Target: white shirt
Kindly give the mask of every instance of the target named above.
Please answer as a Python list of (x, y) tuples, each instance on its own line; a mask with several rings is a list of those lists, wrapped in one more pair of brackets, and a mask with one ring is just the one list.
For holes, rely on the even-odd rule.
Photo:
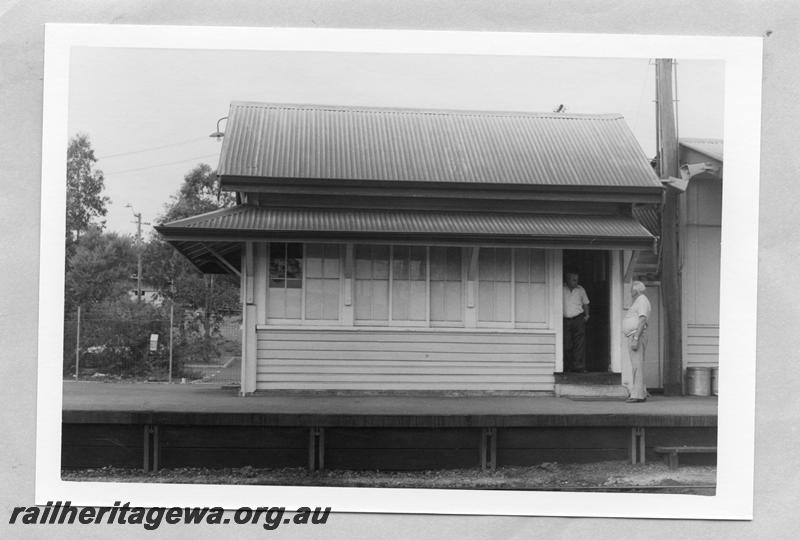
[(629, 309), (626, 312), (623, 319), (622, 326), (623, 333), (627, 336), (629, 336), (635, 333), (638, 327), (640, 316), (649, 319), (651, 311), (651, 305), (648, 299), (644, 294), (640, 294), (633, 302)]
[(565, 285), (563, 287), (563, 317), (570, 318), (580, 315), (584, 310), (583, 306), (589, 304), (589, 299), (583, 287), (579, 285), (570, 291), (569, 286)]

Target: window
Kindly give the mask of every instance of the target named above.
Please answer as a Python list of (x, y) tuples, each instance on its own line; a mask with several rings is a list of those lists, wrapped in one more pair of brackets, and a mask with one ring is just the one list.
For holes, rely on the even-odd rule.
[(340, 245), (312, 244), (307, 244), (305, 254), (306, 273), (305, 286), (305, 303), (304, 320), (339, 320), (340, 309)]
[(463, 323), (464, 316), (463, 305), (462, 249), (457, 247), (430, 247), (430, 319), (432, 323)]
[[(463, 247), (382, 245), (355, 245), (352, 250), (353, 260), (349, 263), (345, 260), (346, 246), (334, 244), (270, 243), (268, 249), (268, 281), (267, 318), (276, 324), (341, 324), (443, 327), (476, 327), (529, 328), (547, 326), (550, 307), (545, 249), (480, 247), (478, 261), (475, 306), (466, 306), (469, 251)], [(345, 270), (352, 263), (352, 282), (345, 281)], [(352, 306), (344, 297), (352, 285)]]
[(427, 283), (426, 250), (425, 246), (393, 246), (392, 250), (391, 295), (392, 321), (427, 321)]
[(547, 319), (547, 292), (545, 266), (545, 250), (523, 249), (514, 249), (514, 278), (515, 284), (514, 291), (515, 323), (545, 323)]
[(388, 321), (389, 311), (389, 259), (390, 251), (388, 246), (358, 245), (355, 250), (355, 319), (363, 321)]
[(269, 247), (268, 316), (272, 318), (289, 319), (299, 319), (301, 315), (301, 308), (303, 273), (303, 245), (299, 243), (271, 243)]
[(512, 322), (511, 297), (511, 287), (512, 283), (511, 274), (511, 248), (481, 248), (479, 254), (478, 274), (479, 278), (478, 305), (478, 322)]

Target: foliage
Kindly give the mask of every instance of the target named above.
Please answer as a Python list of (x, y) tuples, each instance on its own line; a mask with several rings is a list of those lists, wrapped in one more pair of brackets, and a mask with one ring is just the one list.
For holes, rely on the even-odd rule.
[(159, 219), (160, 223), (165, 223), (232, 206), (235, 204), (235, 198), (230, 192), (221, 192), (218, 177), (209, 165), (200, 163), (184, 176), (184, 182), (176, 193), (171, 196), (171, 202), (165, 205), (165, 212)]
[(68, 257), (65, 281), (65, 312), (72, 313), (79, 304), (87, 308), (100, 302), (114, 300), (126, 294), (131, 285), (131, 277), (136, 271), (136, 254), (133, 240), (128, 236), (122, 236), (115, 233), (103, 233), (98, 227), (90, 226), (78, 245), (73, 246), (72, 254)]
[[(148, 376), (165, 369), (168, 343), (169, 320), (162, 309), (147, 303), (138, 303), (126, 296), (115, 299), (106, 299), (92, 305), (81, 315), (81, 335), (80, 346), (82, 366), (100, 372), (125, 377), (133, 376), (138, 377)], [(74, 373), (75, 350), (75, 323), (71, 322), (67, 326), (70, 331), (65, 331), (64, 356), (64, 364), (65, 374)], [(149, 350), (149, 340), (152, 333), (160, 334), (159, 349), (152, 354)]]
[[(193, 312), (192, 326), (208, 340), (221, 319), (218, 312), (236, 310), (240, 308), (238, 280), (234, 276), (226, 275), (216, 276), (203, 274), (171, 246), (155, 235), (148, 243), (143, 254), (144, 278), (156, 287), (162, 296), (169, 298), (179, 306)], [(200, 164), (185, 175), (183, 184), (165, 207), (165, 212), (157, 221), (164, 223), (231, 206), (236, 202), (232, 194), (219, 192), (219, 180), (215, 172), (206, 164)]]
[(102, 171), (94, 169), (97, 160), (87, 134), (79, 133), (70, 139), (67, 154), (66, 237), (68, 247), (73, 242), (78, 242), (82, 233), (88, 230), (89, 226), (93, 223), (102, 230), (106, 222), (102, 219), (97, 224), (94, 219), (104, 217), (107, 212), (106, 206), (111, 200), (102, 194), (104, 187), (104, 177)]

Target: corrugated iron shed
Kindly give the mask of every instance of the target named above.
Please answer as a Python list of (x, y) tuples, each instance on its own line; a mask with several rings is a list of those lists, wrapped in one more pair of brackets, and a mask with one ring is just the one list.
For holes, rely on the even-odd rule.
[(560, 186), (601, 186), (662, 188), (640, 146), (621, 115), (586, 115), (559, 113), (496, 112), (401, 109), (232, 102), (218, 168), (224, 188), (229, 177), (254, 177), (274, 179), (296, 179), (493, 184)]
[(724, 144), (722, 139), (696, 138), (681, 138), (679, 142), (682, 146), (696, 151), (718, 161), (722, 162), (724, 153)]

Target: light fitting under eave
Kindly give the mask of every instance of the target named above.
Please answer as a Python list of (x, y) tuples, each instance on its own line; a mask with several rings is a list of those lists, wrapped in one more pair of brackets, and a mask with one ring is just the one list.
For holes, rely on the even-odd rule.
[(220, 121), (225, 120), (229, 117), (226, 117), (228, 116), (220, 118), (217, 122), (216, 131), (209, 135), (209, 137), (218, 139), (217, 140), (217, 141), (221, 141), (224, 136), (224, 132), (220, 130)]

